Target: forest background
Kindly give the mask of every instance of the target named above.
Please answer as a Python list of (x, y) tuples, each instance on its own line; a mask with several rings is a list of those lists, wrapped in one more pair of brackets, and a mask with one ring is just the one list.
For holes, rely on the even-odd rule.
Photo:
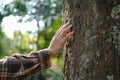
[[(48, 47), (49, 44), (56, 31), (62, 24), (62, 1), (60, 0), (0, 0), (0, 58), (2, 58), (6, 56), (9, 56), (15, 53), (20, 53), (25, 55), (32, 51), (35, 51), (43, 49)], [(40, 80), (38, 79), (47, 80), (60, 80), (62, 77), (63, 58), (62, 58), (63, 56), (62, 49), (58, 56), (52, 58), (52, 63), (53, 63), (51, 68), (47, 70), (43, 70), (38, 73), (27, 79), (25, 80)]]

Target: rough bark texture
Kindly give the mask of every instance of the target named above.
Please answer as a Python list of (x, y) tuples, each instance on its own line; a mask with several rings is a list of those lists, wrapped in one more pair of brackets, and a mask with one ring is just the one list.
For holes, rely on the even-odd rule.
[(72, 31), (73, 29), (75, 32), (73, 39), (67, 42), (64, 52), (65, 52), (64, 66), (63, 71), (64, 75), (63, 76), (63, 80), (120, 80), (120, 0), (63, 0), (63, 9), (64, 21), (65, 23), (68, 19), (73, 25)]

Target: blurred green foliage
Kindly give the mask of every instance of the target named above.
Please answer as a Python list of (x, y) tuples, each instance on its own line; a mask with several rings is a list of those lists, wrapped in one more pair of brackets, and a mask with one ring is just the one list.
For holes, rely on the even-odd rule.
[[(0, 25), (1, 25), (3, 18), (11, 15), (15, 16), (19, 16), (20, 17), (19, 22), (26, 22), (34, 20), (32, 19), (36, 20), (37, 24), (37, 31), (34, 33), (29, 31), (25, 33), (27, 34), (22, 34), (22, 32), (18, 31), (16, 31), (15, 30), (13, 39), (9, 39), (2, 30), (2, 27), (0, 26), (0, 58), (2, 58), (5, 56), (9, 56), (16, 52), (23, 54), (28, 54), (30, 51), (43, 49), (48, 47), (49, 44), (57, 29), (61, 26), (62, 22), (62, 17), (61, 19), (62, 13), (62, 4), (61, 0), (13, 0), (12, 2), (3, 6), (1, 4), (0, 18)], [(53, 68), (50, 69), (41, 71), (35, 75), (25, 80), (60, 80), (62, 77), (62, 67), (63, 63), (62, 54), (62, 50), (59, 55), (57, 57), (53, 58), (52, 57)], [(39, 21), (43, 21), (45, 24), (43, 28), (41, 29), (40, 30), (41, 24), (40, 26)], [(30, 17), (25, 20), (23, 19), (27, 16), (29, 16)], [(54, 69), (54, 67), (55, 67), (57, 68)], [(11, 28), (13, 27), (11, 26), (10, 26)], [(33, 37), (30, 37), (31, 36)]]

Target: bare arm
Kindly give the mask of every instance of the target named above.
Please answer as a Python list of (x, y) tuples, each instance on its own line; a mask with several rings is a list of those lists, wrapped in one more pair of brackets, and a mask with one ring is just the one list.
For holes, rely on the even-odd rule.
[(68, 39), (72, 37), (74, 33), (74, 31), (70, 32), (70, 28), (73, 26), (69, 23), (71, 22), (68, 22), (65, 24), (61, 27), (60, 27), (52, 39), (48, 48), (49, 49), (51, 54), (49, 55), (53, 56), (57, 55), (60, 50), (64, 45)]
[(26, 56), (19, 54), (15, 54), (11, 56), (0, 60), (0, 80), (5, 80), (9, 79), (13, 80), (18, 79), (23, 79), (41, 70), (42, 69), (46, 69), (50, 67), (51, 66), (50, 61), (50, 57), (53, 56), (57, 55), (60, 50), (64, 45), (67, 39), (68, 40), (71, 36), (72, 38), (72, 36), (74, 32), (70, 32), (70, 28), (73, 26), (68, 22), (67, 23), (60, 27), (52, 39), (48, 48), (45, 50), (32, 52), (30, 53)]

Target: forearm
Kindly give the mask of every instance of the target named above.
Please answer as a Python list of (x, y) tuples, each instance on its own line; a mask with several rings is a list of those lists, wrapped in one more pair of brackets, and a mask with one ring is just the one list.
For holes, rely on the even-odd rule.
[(72, 26), (69, 21), (68, 23), (67, 21), (67, 23), (60, 27), (53, 38), (52, 39), (49, 46), (48, 45), (48, 49), (46, 50), (34, 52), (32, 52), (28, 55), (26, 56), (15, 54), (12, 56), (5, 59), (0, 60), (0, 80), (15, 80), (17, 79), (22, 80), (28, 76), (29, 76), (41, 70), (41, 69), (45, 69), (51, 66), (50, 61), (50, 57), (52, 56), (56, 56), (60, 50), (64, 45), (68, 39), (72, 37), (74, 33), (74, 31), (71, 32), (70, 30)]
[(41, 50), (43, 51), (38, 51), (29, 53), (27, 56), (25, 56), (18, 54), (14, 54), (13, 56), (3, 59), (0, 61), (0, 66), (3, 68), (0, 68), (0, 78), (5, 78), (5, 79), (9, 77), (9, 78), (13, 77), (11, 78), (23, 78), (21, 77), (26, 78), (28, 76), (29, 76), (41, 70), (42, 69), (46, 69), (51, 66), (50, 61), (50, 55), (48, 50)]

